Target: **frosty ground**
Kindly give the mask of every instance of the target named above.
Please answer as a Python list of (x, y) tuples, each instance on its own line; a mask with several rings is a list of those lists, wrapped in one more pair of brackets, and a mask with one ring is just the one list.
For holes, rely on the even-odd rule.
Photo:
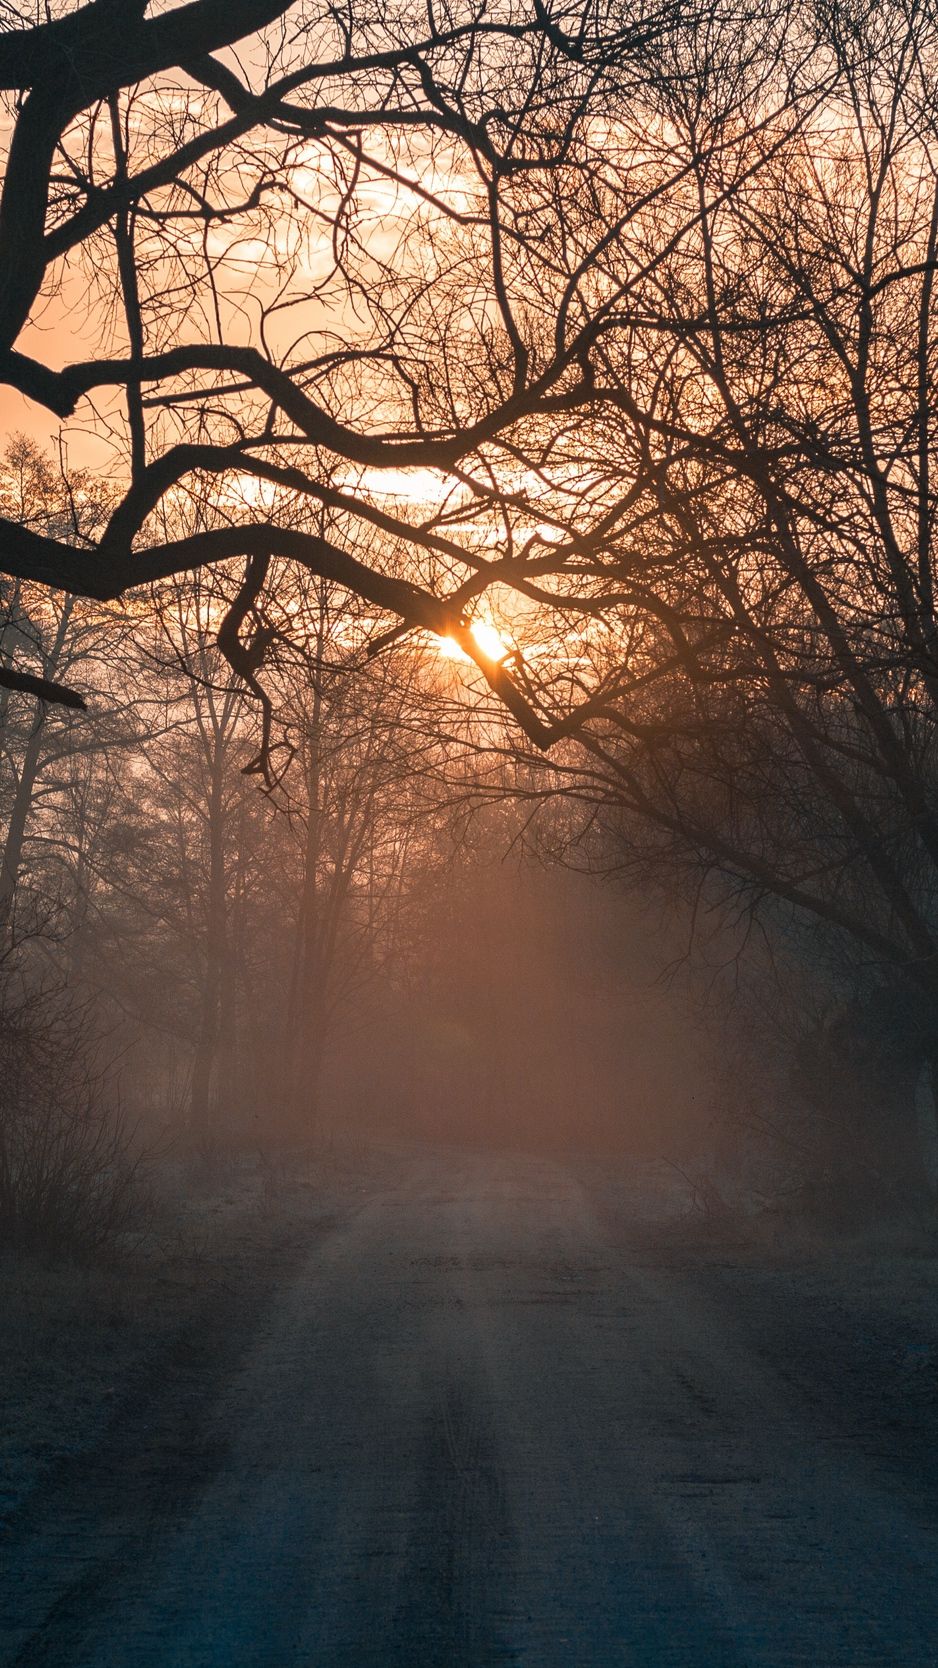
[(458, 1149), (393, 1149), (262, 1182), (239, 1171), (182, 1205), (162, 1239), (105, 1268), (72, 1271), (4, 1265), (3, 1538), (0, 1560), (0, 1662), (90, 1668), (302, 1664), (323, 1668), (661, 1665), (938, 1664), (938, 1469), (933, 1438), (938, 1399), (937, 1259), (926, 1235), (825, 1244), (772, 1239), (748, 1222), (701, 1218), (657, 1167)]

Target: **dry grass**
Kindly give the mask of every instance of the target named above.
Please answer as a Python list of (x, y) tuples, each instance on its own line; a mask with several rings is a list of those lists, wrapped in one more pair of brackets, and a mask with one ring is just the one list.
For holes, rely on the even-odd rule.
[(153, 1204), (148, 1232), (94, 1260), (48, 1262), (23, 1253), (0, 1252), (0, 1486), (0, 1524), (60, 1460), (95, 1445), (126, 1399), (144, 1393), (180, 1333), (214, 1311), (222, 1295), (251, 1282), (292, 1244), (303, 1243), (308, 1230), (373, 1188), (379, 1174), (386, 1178), (396, 1165), (393, 1154), (355, 1152), (340, 1143), (328, 1151), (263, 1159), (255, 1150), (203, 1160), (164, 1160), (149, 1174)]
[(261, 1255), (280, 1228), (264, 1198), (262, 1181), (246, 1168), (195, 1184), (185, 1168), (166, 1164), (157, 1175), (158, 1201), (147, 1238), (105, 1258), (85, 1262), (45, 1261), (23, 1253), (0, 1254), (0, 1352), (5, 1366), (0, 1381), (0, 1521), (10, 1513), (58, 1460), (95, 1442), (125, 1395), (145, 1377), (181, 1329), (191, 1322), (235, 1268)]

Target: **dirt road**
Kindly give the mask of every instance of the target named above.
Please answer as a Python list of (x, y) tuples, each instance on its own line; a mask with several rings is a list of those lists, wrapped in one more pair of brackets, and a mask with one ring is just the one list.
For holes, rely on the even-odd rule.
[(938, 1665), (938, 1479), (932, 1454), (897, 1417), (878, 1373), (896, 1374), (895, 1406), (904, 1406), (903, 1368), (852, 1320), (713, 1249), (703, 1258), (640, 1186), (632, 1197), (543, 1160), (452, 1154), (415, 1158), (394, 1188), (342, 1214), (263, 1302), (238, 1304), (217, 1337), (192, 1338), (104, 1448), (58, 1479), (11, 1528), (0, 1571), (0, 1662), (69, 1668), (290, 1668), (479, 1668), (508, 1662), (539, 1668), (839, 1664)]

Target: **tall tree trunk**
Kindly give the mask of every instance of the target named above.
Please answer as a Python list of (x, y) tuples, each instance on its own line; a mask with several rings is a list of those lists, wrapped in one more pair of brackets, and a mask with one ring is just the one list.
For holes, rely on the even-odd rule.
[(195, 1137), (208, 1138), (213, 1131), (213, 1092), (220, 1038), (221, 1001), (226, 939), (226, 876), (224, 782), (225, 747), (219, 743), (213, 751), (208, 812), (209, 850), (209, 874), (204, 969), (198, 1037), (193, 1065), (190, 1105), (190, 1124)]
[(302, 880), (297, 915), (284, 1044), (284, 1122), (290, 1134), (301, 1138), (309, 1135), (317, 1119), (321, 1070), (322, 1027), (321, 1018), (323, 968), (320, 952), (322, 937), (320, 872), (322, 856), (322, 758), (321, 754), (322, 700), (320, 684), (322, 644), (319, 640), (312, 703), (308, 717), (306, 771), (307, 822), (303, 851)]
[[(35, 717), (26, 743), (0, 861), (0, 942), (8, 940), (22, 864), (25, 837), (42, 760), (42, 740), (47, 720), (47, 707), (43, 701), (37, 701)], [(54, 678), (60, 662), (74, 603), (72, 598), (67, 598), (64, 603), (53, 643), (48, 653), (43, 656), (43, 673), (48, 678)]]
[(248, 1097), (243, 1079), (244, 1062), (242, 1050), (239, 1046), (238, 1005), (240, 974), (244, 964), (244, 892), (245, 807), (242, 799), (238, 815), (230, 902), (226, 898), (225, 916), (226, 940), (220, 964), (217, 1096), (226, 1117), (231, 1121), (236, 1113), (241, 1113)]
[(290, 1130), (298, 1135), (307, 1134), (316, 1118), (320, 1062), (320, 1028), (316, 1019), (316, 1010), (321, 999), (320, 912), (321, 812), (319, 802), (318, 753), (314, 748), (307, 778), (309, 797), (306, 837), (304, 844), (302, 882), (296, 928), (290, 998), (288, 1006), (285, 1057), (288, 1063), (285, 1109)]
[(0, 936), (4, 941), (9, 937), (17, 888), (20, 876), (25, 836), (41, 759), (42, 734), (46, 720), (45, 705), (39, 702), (37, 714), (28, 739), (21, 765), (0, 862)]

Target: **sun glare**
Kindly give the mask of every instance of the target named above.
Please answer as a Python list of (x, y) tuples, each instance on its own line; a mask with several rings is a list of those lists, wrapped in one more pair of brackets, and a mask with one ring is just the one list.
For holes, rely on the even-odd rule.
[[(509, 646), (502, 638), (495, 626), (483, 619), (477, 619), (470, 626), (471, 634), (483, 655), (493, 661), (501, 661), (509, 651)], [(453, 638), (448, 636), (436, 638), (438, 650), (446, 658), (471, 663), (471, 658)]]

